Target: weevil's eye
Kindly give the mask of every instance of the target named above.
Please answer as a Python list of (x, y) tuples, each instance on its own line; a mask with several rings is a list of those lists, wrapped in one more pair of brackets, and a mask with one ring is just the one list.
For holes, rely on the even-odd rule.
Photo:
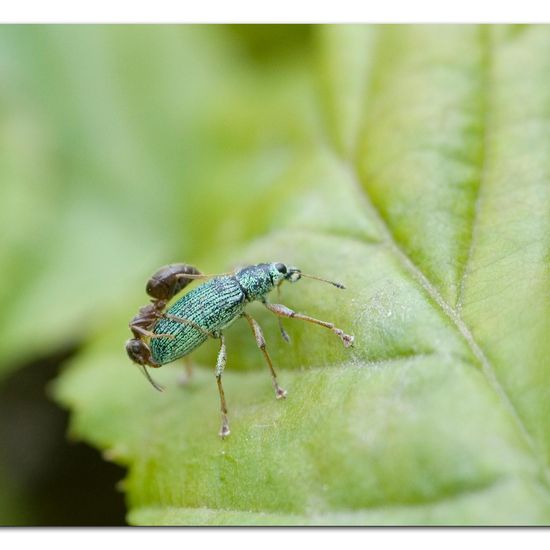
[(277, 263), (276, 262), (275, 267), (280, 273), (285, 274), (287, 273), (287, 266), (281, 263)]

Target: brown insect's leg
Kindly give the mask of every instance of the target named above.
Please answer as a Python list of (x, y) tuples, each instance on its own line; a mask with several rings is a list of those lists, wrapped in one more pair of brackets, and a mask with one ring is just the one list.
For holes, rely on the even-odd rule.
[(227, 409), (224, 392), (221, 380), (222, 374), (226, 365), (226, 349), (224, 336), (220, 334), (221, 345), (217, 360), (216, 371), (216, 377), (220, 398), (221, 417), (222, 421), (219, 435), (223, 438), (227, 437), (230, 433), (229, 425), (227, 415)]
[[(139, 367), (146, 378), (155, 389), (160, 392), (164, 392), (164, 387), (156, 382), (150, 375), (147, 369), (146, 365), (138, 364), (138, 368)], [(149, 365), (155, 368), (159, 368), (153, 365)]]
[(131, 329), (146, 337), (155, 338), (157, 338), (164, 337), (173, 339), (175, 336), (171, 334), (156, 334), (141, 327), (133, 325)]
[(322, 326), (330, 330), (338, 336), (342, 341), (345, 347), (350, 347), (353, 343), (354, 337), (345, 333), (340, 329), (336, 327), (333, 323), (324, 321), (296, 312), (281, 304), (271, 304), (266, 302), (265, 304), (266, 308), (278, 316), (302, 320)]
[(254, 333), (257, 345), (263, 354), (265, 358), (271, 373), (273, 387), (275, 391), (276, 398), (279, 399), (286, 398), (287, 394), (287, 391), (280, 387), (277, 381), (277, 376), (272, 364), (272, 362), (266, 348), (266, 342), (261, 329), (257, 321), (247, 314), (243, 312), (243, 316), (245, 317)]

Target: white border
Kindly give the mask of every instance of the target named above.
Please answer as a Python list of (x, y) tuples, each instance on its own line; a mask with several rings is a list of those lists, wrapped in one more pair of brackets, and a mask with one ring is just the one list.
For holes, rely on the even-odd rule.
[(293, 23), (370, 22), (374, 23), (465, 22), (522, 22), (550, 22), (550, 3), (539, 0), (465, 0), (450, 2), (430, 0), (278, 0), (271, 2), (256, 0), (133, 0), (19, 0), (15, 2), (4, 2), (0, 14), (0, 22), (17, 23), (190, 23)]
[(540, 529), (435, 529), (326, 528), (308, 529), (294, 528), (290, 529), (258, 528), (254, 529), (202, 528), (152, 528), (120, 529), (0, 529), (0, 541), (4, 548), (20, 548), (22, 544), (26, 547), (57, 550), (97, 550), (101, 548), (129, 548), (133, 550), (197, 548), (215, 548), (221, 550), (267, 550), (285, 548), (338, 548), (361, 549), (454, 550), (485, 550), (489, 548), (527, 548), (535, 550), (548, 548), (548, 530)]
[[(96, 0), (92, 2), (69, 0), (20, 0), (4, 4), (0, 13), (0, 23), (261, 23), (331, 23), (368, 22), (373, 23), (464, 22), (519, 22), (523, 23), (550, 22), (550, 4), (539, 0), (504, 1), (464, 0), (460, 2), (389, 0), (378, 2), (363, 0), (314, 1), (280, 0), (270, 3), (247, 0), (179, 0), (159, 0), (144, 2), (125, 0)], [(271, 549), (286, 544), (293, 548), (300, 539), (310, 547), (341, 547), (355, 541), (373, 548), (410, 548), (457, 550), (493, 547), (502, 548), (513, 547), (547, 548), (548, 530), (508, 530), (445, 529), (441, 530), (409, 529), (188, 529), (65, 529), (2, 529), (0, 533), (0, 541), (5, 548), (20, 547), (22, 543), (37, 548), (67, 548), (83, 550), (119, 546), (122, 536), (126, 547), (130, 542), (132, 550), (143, 548), (159, 548), (170, 541), (180, 547), (183, 541), (191, 548), (211, 543), (225, 550), (254, 548)], [(535, 545), (537, 541), (547, 545)]]

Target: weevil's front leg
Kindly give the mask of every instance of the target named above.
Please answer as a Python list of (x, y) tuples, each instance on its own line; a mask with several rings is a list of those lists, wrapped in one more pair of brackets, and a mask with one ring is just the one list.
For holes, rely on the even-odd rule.
[(302, 320), (322, 326), (330, 330), (338, 336), (342, 341), (345, 347), (349, 347), (353, 344), (354, 338), (353, 336), (346, 334), (340, 329), (336, 327), (333, 323), (324, 321), (296, 312), (281, 304), (272, 304), (264, 302), (265, 307), (278, 316)]
[(229, 425), (227, 415), (227, 409), (224, 392), (221, 379), (226, 363), (226, 353), (225, 340), (223, 334), (220, 334), (221, 345), (217, 360), (216, 371), (216, 377), (220, 398), (221, 414), (222, 421), (219, 436), (223, 438), (227, 437), (230, 433)]
[(266, 342), (261, 329), (257, 321), (247, 314), (243, 312), (243, 316), (245, 317), (254, 333), (257, 345), (263, 354), (265, 358), (271, 373), (273, 387), (275, 391), (276, 398), (279, 399), (286, 398), (287, 394), (287, 391), (280, 387), (277, 381), (276, 373), (273, 367), (271, 359), (266, 348)]

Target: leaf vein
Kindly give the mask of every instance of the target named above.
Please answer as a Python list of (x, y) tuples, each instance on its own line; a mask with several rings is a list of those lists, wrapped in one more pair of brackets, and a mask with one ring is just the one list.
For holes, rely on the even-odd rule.
[(474, 190), (474, 196), (472, 217), (470, 225), (469, 242), (468, 249), (465, 260), (462, 263), (458, 280), (458, 291), (456, 301), (456, 310), (461, 311), (463, 304), (465, 287), (471, 264), (473, 253), (477, 243), (478, 233), (478, 223), (480, 212), (482, 196), (482, 186), (486, 179), (488, 160), (488, 146), (490, 131), (490, 107), (489, 94), (491, 65), (491, 52), (490, 29), (482, 26), (480, 30), (480, 43), (482, 51), (483, 83), (483, 95), (482, 102), (483, 122), (482, 126), (483, 130), (483, 134), (481, 150), (481, 158), (479, 174)]
[[(459, 332), (479, 364), (487, 382), (508, 412), (532, 455), (541, 472), (541, 480), (546, 490), (550, 492), (544, 473), (546, 465), (545, 461), (537, 451), (534, 439), (528, 430), (513, 402), (498, 379), (495, 369), (488, 357), (476, 340), (472, 332), (461, 316), (459, 308), (453, 308), (443, 297), (435, 285), (400, 245), (392, 231), (391, 224), (377, 207), (370, 193), (367, 181), (362, 181), (360, 172), (354, 160), (343, 158), (335, 152), (333, 146), (329, 145), (331, 151), (349, 172), (350, 180), (356, 189), (368, 216), (375, 222), (382, 236), (382, 240), (387, 246), (390, 251), (399, 261), (412, 278), (417, 282)], [(477, 223), (481, 185), (481, 180), (478, 185), (468, 256), (464, 269), (465, 274), (476, 239), (475, 227)], [(486, 76), (487, 81), (489, 77), (490, 55), (489, 29), (482, 31)], [(484, 143), (482, 153), (483, 157), (481, 173), (483, 178), (486, 166), (488, 130), (487, 125), (488, 114), (485, 115)], [(372, 89), (367, 89), (364, 105), (368, 103), (368, 96), (372, 93)], [(370, 71), (375, 71), (377, 67), (373, 67)], [(366, 75), (367, 79), (373, 75)]]

